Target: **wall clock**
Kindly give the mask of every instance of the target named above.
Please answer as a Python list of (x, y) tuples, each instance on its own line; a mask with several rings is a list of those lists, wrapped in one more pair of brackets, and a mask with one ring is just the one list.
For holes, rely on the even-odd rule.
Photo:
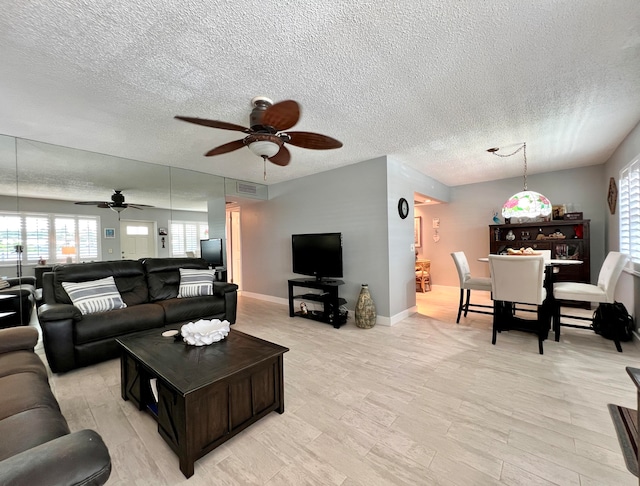
[(398, 211), (401, 218), (403, 219), (407, 218), (407, 217), (409, 213), (409, 208), (408, 201), (404, 198), (400, 198), (398, 204)]
[(615, 178), (611, 177), (609, 183), (608, 195), (607, 198), (610, 212), (613, 216), (615, 214), (617, 199), (617, 195), (618, 193)]

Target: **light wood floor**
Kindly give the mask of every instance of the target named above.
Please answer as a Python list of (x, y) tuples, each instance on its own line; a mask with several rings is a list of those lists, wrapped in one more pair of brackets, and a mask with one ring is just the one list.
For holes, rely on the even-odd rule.
[(285, 414), (274, 412), (195, 463), (195, 475), (187, 481), (178, 469), (178, 459), (158, 434), (152, 418), (121, 399), (119, 365), (117, 360), (51, 377), (52, 386), (72, 430), (92, 427), (102, 435), (112, 455), (113, 472), (108, 485), (344, 485), (569, 485), (592, 486), (637, 484), (637, 479), (626, 470), (607, 408), (607, 402), (636, 408), (635, 391), (624, 367), (638, 364), (640, 352), (634, 343), (623, 343), (624, 353), (617, 353), (613, 343), (587, 331), (566, 329), (559, 344), (550, 339), (545, 342), (545, 355), (539, 355), (535, 335), (507, 331), (499, 335), (496, 346), (491, 345), (490, 316), (471, 314), (455, 325), (458, 289), (434, 287), (434, 291), (418, 295), (418, 313), (392, 327), (356, 328), (351, 317), (341, 329), (299, 318), (289, 318), (287, 307), (240, 296), (238, 321), (234, 328), (291, 348), (285, 355)]

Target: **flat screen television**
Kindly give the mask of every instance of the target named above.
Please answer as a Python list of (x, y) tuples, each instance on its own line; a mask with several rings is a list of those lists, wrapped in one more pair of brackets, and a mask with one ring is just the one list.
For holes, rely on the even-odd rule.
[(208, 264), (215, 268), (216, 267), (224, 266), (223, 257), (222, 239), (209, 239), (205, 240), (200, 240), (201, 258), (205, 260)]
[(293, 273), (312, 276), (319, 280), (335, 277), (343, 277), (342, 238), (341, 233), (320, 233), (318, 234), (296, 234), (292, 235), (292, 253)]

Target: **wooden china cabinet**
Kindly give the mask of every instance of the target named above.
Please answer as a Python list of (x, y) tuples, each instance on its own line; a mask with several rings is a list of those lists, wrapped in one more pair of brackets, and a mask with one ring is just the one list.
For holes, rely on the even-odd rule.
[(573, 281), (591, 283), (590, 268), (590, 220), (554, 220), (546, 222), (489, 225), (490, 254), (499, 254), (506, 253), (508, 248), (517, 249), (530, 247), (536, 250), (551, 250), (551, 259), (574, 259), (583, 261), (582, 265), (571, 265), (556, 267), (560, 270), (555, 276), (556, 281)]

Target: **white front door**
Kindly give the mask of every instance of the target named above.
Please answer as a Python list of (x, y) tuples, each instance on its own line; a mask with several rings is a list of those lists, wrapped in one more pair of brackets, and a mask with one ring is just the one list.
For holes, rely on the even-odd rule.
[(135, 260), (142, 258), (154, 257), (157, 256), (154, 237), (156, 223), (147, 221), (132, 221), (120, 220), (120, 227), (122, 259)]

